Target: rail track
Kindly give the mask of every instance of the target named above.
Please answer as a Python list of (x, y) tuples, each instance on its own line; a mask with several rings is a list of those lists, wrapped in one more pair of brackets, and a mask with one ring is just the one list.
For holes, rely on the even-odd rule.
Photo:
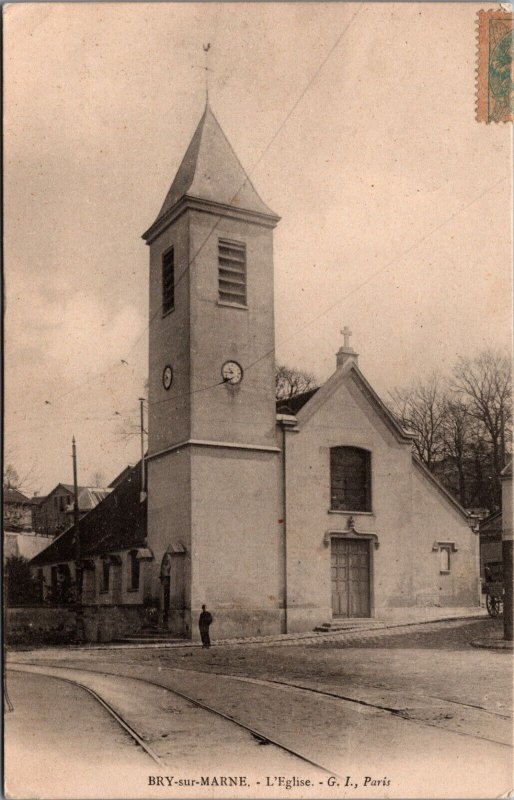
[[(498, 739), (447, 727), (426, 719), (421, 720), (410, 714), (408, 707), (400, 707), (372, 701), (320, 688), (313, 688), (302, 683), (275, 679), (256, 678), (217, 672), (206, 672), (174, 668), (173, 672), (197, 673), (203, 675), (211, 675), (221, 679), (285, 689), (329, 698), (336, 702), (345, 702), (386, 712), (397, 718), (419, 725), (447, 730), (460, 736), (487, 741), (499, 746), (510, 748), (512, 746)], [(230, 722), (249, 733), (261, 743), (270, 744), (326, 773), (337, 775), (332, 769), (320, 764), (263, 732), (232, 716), (203, 702), (180, 690), (169, 686), (162, 682), (135, 676), (122, 675), (102, 669), (89, 671), (77, 666), (56, 667), (52, 665), (50, 669), (55, 670), (89, 672), (93, 675), (107, 675), (121, 679), (129, 679), (162, 689), (185, 700), (193, 705)], [(79, 681), (61, 676), (61, 680), (66, 680), (88, 691), (107, 710), (135, 741), (158, 764), (160, 758), (148, 748), (144, 741), (129, 723), (103, 698), (96, 692)], [(411, 700), (435, 700), (446, 705), (478, 711), (489, 716), (509, 721), (512, 716), (476, 705), (430, 695), (414, 695)], [(25, 663), (26, 664), (9, 666), (8, 669), (17, 669), (38, 672), (45, 670), (44, 665)], [(368, 687), (379, 689), (387, 693), (382, 687)]]
[[(251, 734), (261, 744), (271, 745), (322, 772), (337, 777), (341, 777), (333, 769), (318, 763), (314, 760), (257, 729), (241, 721), (226, 713), (214, 708), (181, 691), (159, 682), (137, 677), (131, 677), (103, 671), (88, 671), (95, 676), (106, 675), (124, 680), (131, 680), (162, 689), (178, 697), (199, 708), (231, 723)], [(106, 698), (82, 681), (61, 675), (54, 674), (54, 670), (63, 671), (75, 670), (81, 672), (89, 672), (78, 667), (58, 667), (52, 666), (46, 669), (40, 665), (25, 664), (21, 665), (9, 665), (6, 671), (22, 672), (41, 675), (69, 683), (86, 691), (102, 706), (133, 740), (135, 744), (142, 748), (149, 757), (163, 769), (167, 766), (157, 753), (146, 743), (144, 738)]]

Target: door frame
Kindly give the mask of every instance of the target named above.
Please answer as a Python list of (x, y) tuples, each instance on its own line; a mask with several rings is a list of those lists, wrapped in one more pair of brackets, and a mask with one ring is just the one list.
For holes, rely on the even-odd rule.
[[(331, 566), (332, 544), (332, 539), (339, 539), (364, 541), (368, 541), (369, 567), (369, 618), (374, 618), (375, 614), (374, 593), (374, 552), (379, 546), (378, 535), (373, 533), (359, 533), (353, 528), (352, 530), (342, 531), (328, 531), (324, 537), (324, 544), (329, 548), (330, 556), (329, 565), (330, 585), (330, 607), (332, 610), (332, 619), (341, 618), (334, 615), (332, 607), (332, 591)], [(366, 617), (359, 618), (355, 617), (348, 617), (348, 619), (366, 619)]]

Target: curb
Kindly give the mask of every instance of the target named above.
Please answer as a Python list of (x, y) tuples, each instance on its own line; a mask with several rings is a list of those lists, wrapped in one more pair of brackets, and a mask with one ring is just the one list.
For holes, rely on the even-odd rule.
[(484, 640), (475, 640), (470, 643), (472, 647), (483, 649), (491, 649), (509, 651), (514, 651), (514, 641), (510, 640), (500, 639), (486, 639)]
[[(377, 627), (376, 622), (371, 626), (344, 630), (321, 632), (309, 632), (293, 634), (283, 634), (271, 637), (253, 637), (219, 640), (212, 644), (211, 648), (256, 645), (285, 646), (294, 644), (298, 642), (313, 642), (331, 639), (351, 639), (353, 635), (359, 637), (363, 634), (371, 634), (393, 629), (458, 621), (487, 619), (487, 615), (480, 613), (471, 615), (454, 616), (425, 620), (418, 620), (410, 622), (383, 623)], [(200, 648), (202, 643), (190, 640), (173, 640), (169, 642), (121, 643), (92, 643), (88, 644), (35, 648), (24, 650), (9, 650), (10, 654), (36, 652), (41, 655), (44, 651), (52, 653), (56, 650), (65, 650), (69, 652), (113, 650), (137, 650), (193, 648)]]

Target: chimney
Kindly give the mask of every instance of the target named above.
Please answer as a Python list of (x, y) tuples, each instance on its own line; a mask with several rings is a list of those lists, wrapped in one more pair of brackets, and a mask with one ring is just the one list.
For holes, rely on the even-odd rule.
[(339, 332), (344, 336), (344, 344), (339, 350), (336, 355), (338, 368), (344, 366), (350, 358), (357, 366), (358, 360), (358, 354), (350, 345), (349, 341), (352, 334), (351, 330), (346, 325), (343, 330)]

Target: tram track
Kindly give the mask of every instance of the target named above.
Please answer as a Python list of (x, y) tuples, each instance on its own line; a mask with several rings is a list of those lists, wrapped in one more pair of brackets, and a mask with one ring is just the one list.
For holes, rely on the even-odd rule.
[[(178, 668), (171, 668), (174, 673), (196, 674), (204, 676), (211, 676), (229, 681), (234, 681), (321, 696), (336, 702), (347, 703), (387, 713), (399, 719), (419, 725), (438, 729), (460, 736), (489, 742), (495, 745), (511, 749), (512, 745), (495, 738), (465, 731), (425, 719), (419, 719), (409, 711), (408, 703), (401, 707), (373, 701), (321, 688), (315, 688), (301, 683), (275, 679), (242, 676), (218, 672), (190, 670)], [(182, 691), (163, 682), (137, 676), (117, 673), (103, 669), (97, 670), (88, 670), (78, 666), (66, 666), (66, 668), (51, 666), (50, 669), (62, 669), (89, 672), (93, 675), (104, 675), (122, 679), (130, 679), (165, 690), (179, 697), (195, 706), (230, 722), (249, 733), (260, 742), (272, 745), (327, 773), (336, 775), (335, 771), (320, 764), (265, 733), (225, 712), (214, 708), (210, 705)], [(435, 700), (446, 705), (477, 711), (502, 720), (510, 720), (511, 716), (478, 706), (429, 695), (405, 696), (409, 700)], [(26, 666), (44, 669), (43, 665), (27, 662), (22, 667)], [(382, 687), (368, 687), (386, 692)]]
[[(211, 673), (201, 673), (204, 674), (213, 674), (219, 677), (226, 677), (254, 683), (259, 683), (282, 686), (301, 689), (330, 697), (368, 706), (389, 712), (398, 715), (402, 709), (397, 709), (393, 707), (373, 703), (335, 692), (315, 688), (298, 683), (283, 681), (276, 679), (253, 678), (244, 676), (232, 675), (225, 673)], [(511, 720), (513, 715), (497, 712), (482, 706), (449, 699), (433, 695), (415, 694), (417, 695), (404, 695), (412, 700), (435, 700), (442, 703), (480, 711), (500, 719)], [(387, 693), (392, 690), (370, 684), (358, 688), (364, 689), (369, 688), (380, 690)]]
[(40, 665), (26, 663), (22, 665), (11, 665), (7, 667), (7, 671), (20, 672), (45, 676), (68, 683), (85, 690), (100, 704), (146, 754), (163, 769), (168, 766), (147, 743), (142, 735), (135, 730), (134, 726), (97, 691), (88, 686), (84, 682), (61, 675), (54, 674), (54, 670), (75, 670), (79, 672), (87, 672), (96, 677), (104, 675), (122, 680), (131, 680), (161, 689), (184, 700), (192, 705), (227, 721), (250, 734), (261, 744), (271, 745), (318, 770), (331, 776), (342, 777), (334, 770), (321, 764), (263, 732), (237, 719), (231, 715), (214, 708), (207, 704), (175, 688), (170, 687), (162, 683), (138, 677), (121, 675), (109, 672), (85, 670), (78, 667), (45, 667)]
[(138, 746), (142, 748), (151, 759), (163, 769), (166, 765), (162, 760), (144, 740), (144, 739), (124, 717), (103, 697), (97, 692), (83, 683), (63, 676), (57, 676), (47, 672), (22, 669), (14, 667), (8, 667), (6, 671), (23, 672), (27, 672), (31, 674), (43, 675), (48, 678), (68, 683), (76, 687), (83, 689), (99, 703)]

